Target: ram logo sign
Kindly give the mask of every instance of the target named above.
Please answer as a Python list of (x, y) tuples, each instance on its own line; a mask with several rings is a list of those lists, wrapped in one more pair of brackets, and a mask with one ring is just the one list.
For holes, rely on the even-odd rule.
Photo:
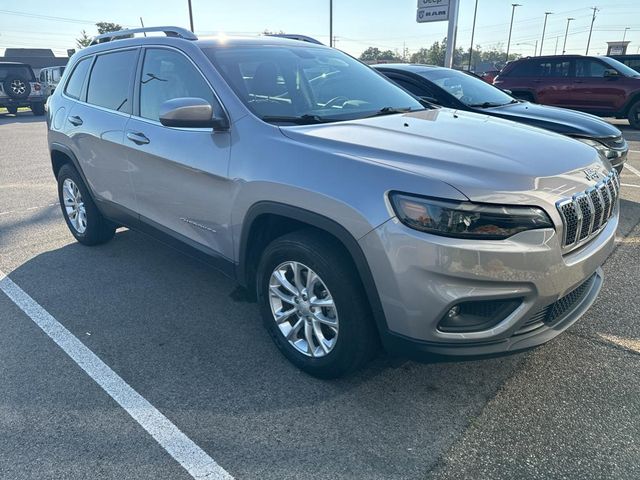
[(416, 18), (418, 23), (422, 23), (438, 21), (444, 21), (448, 20), (449, 14), (449, 0), (418, 0), (417, 9), (417, 16)]

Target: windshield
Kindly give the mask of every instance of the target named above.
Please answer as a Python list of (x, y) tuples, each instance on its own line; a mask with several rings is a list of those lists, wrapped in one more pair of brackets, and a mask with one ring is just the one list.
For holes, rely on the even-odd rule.
[(418, 73), (423, 77), (432, 82), (468, 106), (475, 106), (484, 107), (505, 105), (514, 102), (514, 98), (510, 96), (501, 90), (474, 76), (459, 71), (448, 69), (431, 69)]
[(355, 119), (425, 108), (416, 99), (368, 67), (339, 51), (333, 49), (301, 46), (248, 46), (235, 48), (207, 48), (203, 49), (238, 96), (253, 113), (265, 121), (276, 123), (316, 123)]
[(28, 81), (34, 81), (34, 76), (30, 67), (26, 65), (22, 65), (0, 64), (0, 81), (4, 81), (10, 76), (17, 76), (22, 78)]
[(633, 77), (640, 77), (640, 73), (626, 65), (612, 58), (608, 57), (600, 57), (600, 59), (609, 64), (612, 68), (618, 70), (622, 74), (626, 76)]

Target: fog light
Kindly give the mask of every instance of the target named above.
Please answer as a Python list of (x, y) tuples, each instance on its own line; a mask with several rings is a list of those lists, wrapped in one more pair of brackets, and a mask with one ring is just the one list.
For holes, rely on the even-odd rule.
[(452, 318), (458, 315), (460, 311), (460, 310), (459, 306), (453, 306), (448, 312), (447, 316), (450, 318)]

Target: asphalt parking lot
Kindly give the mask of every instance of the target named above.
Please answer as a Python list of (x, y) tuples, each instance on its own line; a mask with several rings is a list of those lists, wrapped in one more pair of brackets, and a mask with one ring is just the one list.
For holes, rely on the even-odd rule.
[[(605, 265), (606, 283), (595, 305), (576, 325), (547, 345), (527, 353), (479, 361), (423, 364), (395, 360), (382, 355), (357, 375), (337, 381), (320, 381), (299, 372), (281, 356), (262, 327), (256, 306), (235, 294), (235, 285), (219, 273), (139, 233), (122, 229), (106, 246), (87, 248), (75, 242), (62, 219), (47, 151), (45, 121), (26, 112), (11, 116), (0, 112), (0, 284), (4, 291), (15, 285), (61, 325), (159, 413), (155, 418), (175, 427), (174, 437), (161, 441), (130, 413), (140, 412), (130, 396), (119, 403), (73, 360), (7, 294), (0, 292), (0, 479), (125, 478), (175, 479), (192, 478), (175, 457), (215, 460), (214, 467), (197, 478), (222, 478), (225, 472), (238, 479), (365, 478), (369, 479), (640, 478), (640, 181), (640, 133), (618, 121), (632, 149), (622, 180), (622, 216), (617, 249)], [(185, 445), (187, 439), (201, 454), (173, 452), (167, 445)]]

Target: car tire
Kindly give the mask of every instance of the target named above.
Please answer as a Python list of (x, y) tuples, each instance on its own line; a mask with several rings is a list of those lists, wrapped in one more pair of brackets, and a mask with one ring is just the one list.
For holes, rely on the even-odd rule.
[(9, 114), (16, 115), (18, 110), (18, 108), (17, 107), (7, 106), (6, 108)]
[(635, 129), (640, 129), (640, 101), (636, 101), (629, 109), (628, 114), (628, 120), (631, 127)]
[(31, 105), (31, 109), (34, 115), (37, 116), (41, 116), (45, 115), (45, 110), (44, 103), (35, 103)]
[(63, 215), (69, 229), (77, 241), (85, 245), (96, 245), (104, 243), (113, 238), (116, 228), (110, 221), (104, 218), (96, 206), (85, 184), (76, 169), (70, 164), (65, 164), (60, 169), (58, 176), (58, 196)]
[[(362, 285), (349, 256), (337, 241), (313, 230), (302, 230), (285, 235), (273, 241), (264, 251), (257, 270), (257, 297), (265, 327), (284, 356), (300, 369), (313, 376), (321, 378), (336, 378), (356, 370), (373, 357), (378, 347), (379, 341)], [(279, 313), (292, 311), (296, 312), (283, 317), (280, 324), (276, 319)], [(279, 275), (289, 282), (289, 290), (277, 279)], [(296, 282), (293, 265), (297, 265), (299, 277)], [(285, 295), (290, 301), (281, 300)]]

